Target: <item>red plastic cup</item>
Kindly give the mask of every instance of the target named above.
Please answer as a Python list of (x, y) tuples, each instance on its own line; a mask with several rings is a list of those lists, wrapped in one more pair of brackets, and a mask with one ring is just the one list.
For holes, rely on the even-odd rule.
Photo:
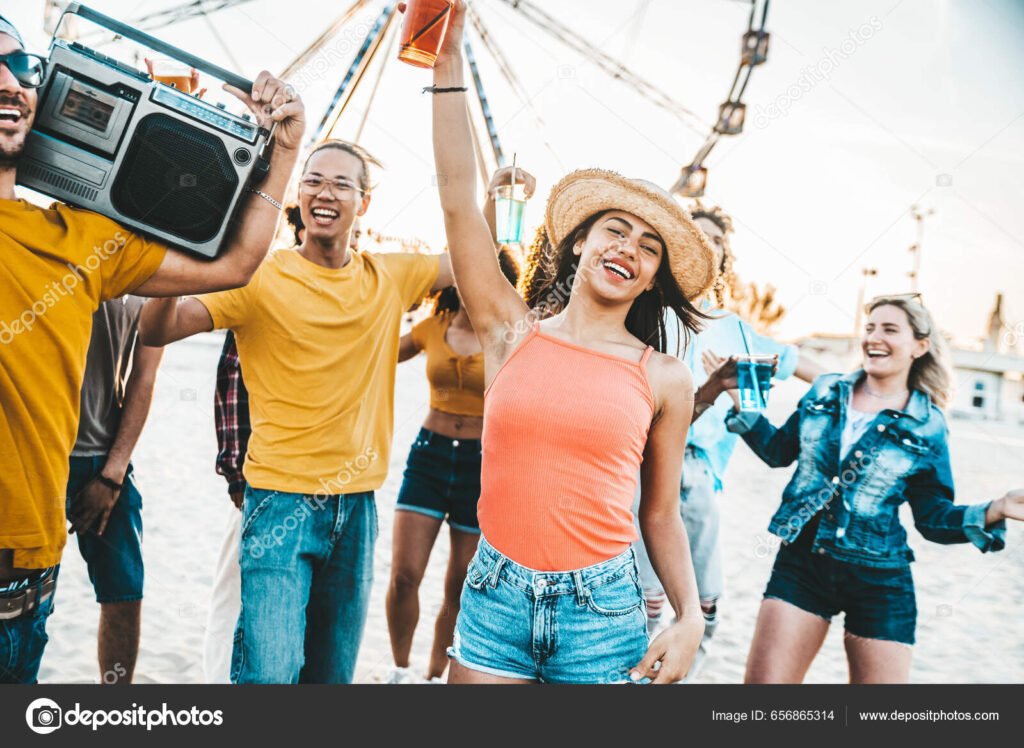
[(454, 3), (447, 0), (408, 0), (404, 16), (399, 54), (399, 60), (417, 67), (433, 68), (446, 34)]

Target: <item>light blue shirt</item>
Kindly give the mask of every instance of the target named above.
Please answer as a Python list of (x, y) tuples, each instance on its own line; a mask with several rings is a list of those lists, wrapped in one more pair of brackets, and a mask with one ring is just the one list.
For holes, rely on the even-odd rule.
[[(786, 379), (794, 373), (799, 359), (799, 349), (795, 345), (779, 343), (758, 333), (746, 322), (733, 313), (719, 310), (712, 311), (707, 305), (701, 310), (715, 317), (705, 322), (702, 332), (690, 338), (689, 345), (679, 356), (689, 367), (693, 375), (695, 388), (703, 384), (708, 378), (702, 362), (702, 353), (708, 349), (720, 356), (741, 355), (747, 353), (740, 330), (741, 325), (750, 345), (750, 352), (756, 354), (778, 354), (780, 361), (775, 379)], [(735, 448), (738, 436), (725, 428), (725, 419), (733, 402), (727, 393), (723, 393), (716, 401), (689, 429), (686, 445), (694, 447), (710, 466), (715, 479), (715, 491), (722, 491), (722, 481), (729, 461)], [(682, 348), (680, 337), (681, 327), (677, 316), (671, 312), (666, 315), (667, 352), (673, 355)]]

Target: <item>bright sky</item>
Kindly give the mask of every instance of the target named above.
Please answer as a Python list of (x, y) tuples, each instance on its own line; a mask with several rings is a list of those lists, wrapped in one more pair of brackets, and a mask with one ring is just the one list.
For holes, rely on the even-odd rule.
[[(736, 222), (737, 271), (746, 279), (773, 283), (789, 312), (780, 327), (781, 336), (850, 331), (863, 267), (878, 268), (867, 294), (908, 291), (914, 226), (908, 211), (914, 202), (936, 212), (926, 219), (921, 289), (940, 325), (968, 345), (982, 334), (996, 291), (1005, 292), (1008, 325), (1024, 325), (1024, 212), (1020, 208), (1024, 184), (1024, 50), (1018, 42), (1024, 27), (1024, 4), (1010, 0), (849, 0), (843, 3), (790, 0), (772, 3), (767, 26), (772, 35), (769, 62), (755, 70), (745, 97), (748, 107), (746, 132), (721, 142), (708, 160), (708, 200), (725, 206)], [(502, 0), (474, 0), (481, 17), (530, 94), (527, 105), (515, 94), (480, 41), (471, 35), (504, 149), (539, 177), (539, 195), (528, 207), (528, 222), (540, 223), (547, 189), (569, 169), (600, 166), (670, 186), (704, 140), (698, 135), (540, 30)], [(711, 123), (732, 82), (750, 5), (738, 0), (533, 0), (543, 8)], [(441, 247), (443, 229), (432, 179), (429, 101), (418, 89), (430, 83), (430, 73), (397, 62), (393, 47), (360, 141), (385, 163), (366, 225), (384, 233), (421, 237)], [(252, 0), (229, 11), (150, 32), (252, 78), (262, 68), (279, 71), (349, 5), (322, 0)], [(385, 0), (371, 0), (327, 49), (325, 72), (305, 75), (302, 89), (312, 123), (316, 123)], [(42, 28), (42, 0), (0, 0), (0, 8), (41, 52), (48, 44)], [(92, 7), (127, 21), (176, 4), (171, 0), (91, 0)], [(378, 69), (370, 69), (335, 135), (352, 138), (360, 126)]]

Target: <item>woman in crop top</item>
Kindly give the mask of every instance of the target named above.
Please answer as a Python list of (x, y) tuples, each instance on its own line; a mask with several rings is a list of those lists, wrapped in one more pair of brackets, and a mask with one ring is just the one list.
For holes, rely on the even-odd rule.
[[(702, 314), (691, 304), (711, 286), (715, 276), (713, 253), (702, 233), (674, 198), (655, 185), (601, 170), (576, 171), (558, 182), (548, 199), (544, 231), (535, 242), (527, 271), (530, 308), (501, 274), (485, 219), (475, 205), (476, 163), (466, 105), (461, 47), (466, 4), (458, 0), (434, 71), (433, 130), (436, 173), (448, 240), (460, 294), (482, 346), (485, 365), (485, 402), (479, 518), (482, 536), (468, 570), (452, 648), (449, 683), (613, 683), (652, 679), (657, 683), (675, 682), (688, 671), (704, 627), (685, 531), (677, 509), (684, 445), (694, 398), (691, 374), (678, 358), (665, 354), (664, 312), (671, 308), (686, 331), (696, 331)], [(653, 562), (678, 620), (650, 643), (631, 543), (636, 537), (631, 510), (638, 472), (643, 486), (638, 520)]]
[[(394, 663), (386, 679), (390, 684), (423, 682), (410, 668), (410, 651), (419, 616), (419, 587), (441, 525), (446, 519), (450, 529), (450, 554), (445, 578), (443, 602), (435, 622), (433, 644), (425, 680), (438, 683), (448, 664), (446, 652), (451, 643), (467, 566), (476, 549), (480, 533), (476, 507), (480, 495), (481, 435), (483, 420), (484, 360), (479, 342), (455, 287), (448, 287), (435, 295), (433, 313), (400, 339), (399, 362), (404, 362), (425, 351), (427, 376), (430, 387), (430, 410), (410, 450), (398, 498), (393, 532), (391, 578), (385, 602)], [(519, 267), (512, 253), (504, 248), (499, 254), (501, 270), (511, 285), (518, 282)]]

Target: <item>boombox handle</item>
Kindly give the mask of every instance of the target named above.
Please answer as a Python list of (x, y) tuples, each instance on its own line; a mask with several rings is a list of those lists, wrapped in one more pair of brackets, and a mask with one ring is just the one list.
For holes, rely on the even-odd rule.
[(248, 94), (252, 91), (253, 83), (247, 79), (193, 55), (185, 51), (92, 9), (77, 2), (70, 2), (61, 17), (61, 22), (65, 14), (72, 14), (93, 22), (119, 35), (143, 45), (155, 51), (173, 58), (178, 61), (185, 63), (199, 71), (208, 74), (241, 90)]

